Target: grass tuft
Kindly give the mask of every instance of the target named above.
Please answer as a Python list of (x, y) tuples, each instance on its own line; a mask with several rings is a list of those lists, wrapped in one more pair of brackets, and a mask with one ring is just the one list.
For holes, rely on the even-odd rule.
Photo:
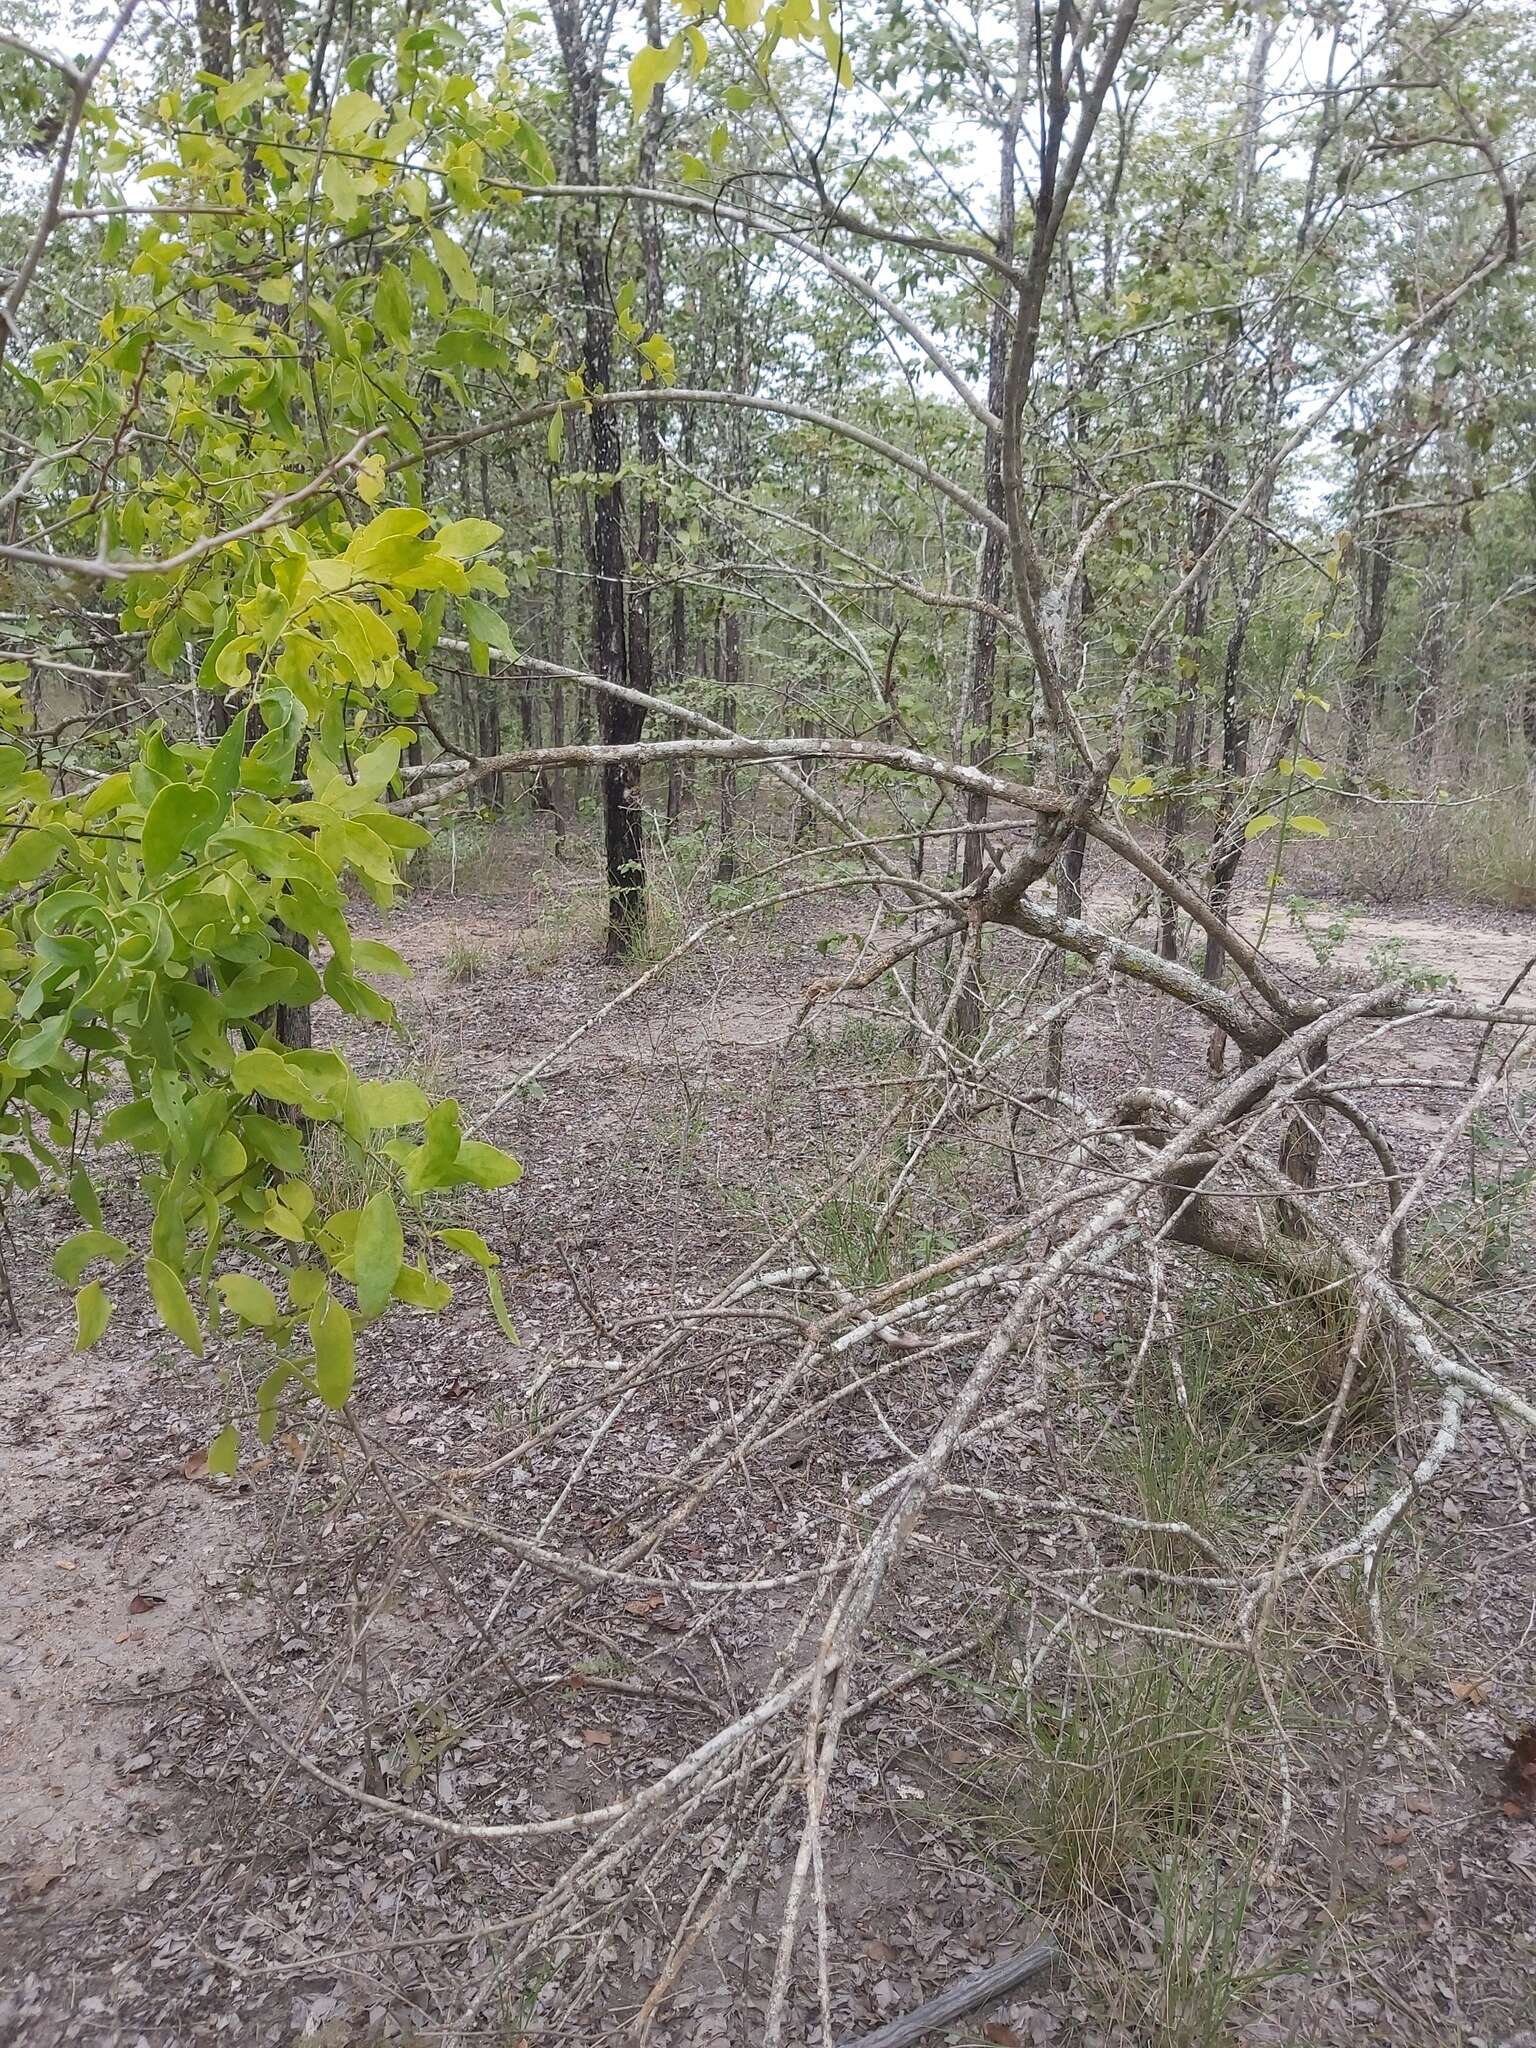
[(450, 985), (469, 985), (479, 980), (487, 970), (490, 961), (486, 949), (462, 933), (453, 933), (443, 956), (443, 974)]
[(970, 1821), (973, 1833), (1006, 1868), (1032, 1874), (1042, 1897), (1076, 1903), (1108, 1900), (1120, 1892), (1131, 1870), (1148, 1866), (1181, 1840), (1196, 1835), (1217, 1812), (1239, 1767), (1233, 1752), (1247, 1696), (1247, 1675), (1232, 1661), (1197, 1646), (1133, 1642), (1118, 1661), (1107, 1649), (1074, 1657), (1060, 1703), (1053, 1708), (1014, 1697), (1008, 1712), (1012, 1737), (976, 1778)]

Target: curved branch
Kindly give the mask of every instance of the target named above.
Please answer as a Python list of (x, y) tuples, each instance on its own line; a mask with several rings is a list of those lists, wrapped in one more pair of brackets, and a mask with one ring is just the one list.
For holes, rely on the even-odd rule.
[(445, 453), (549, 419), (557, 414), (580, 413), (592, 407), (654, 405), (660, 397), (668, 405), (711, 405), (766, 413), (818, 427), (860, 445), (944, 495), (978, 525), (1006, 537), (1006, 525), (972, 494), (905, 449), (863, 428), (812, 407), (735, 391), (655, 386), (587, 394), (580, 399), (562, 398), (539, 401), (512, 414), (451, 433), (425, 438), (419, 451), (398, 458), (388, 466), (391, 473), (415, 465), (423, 456)]

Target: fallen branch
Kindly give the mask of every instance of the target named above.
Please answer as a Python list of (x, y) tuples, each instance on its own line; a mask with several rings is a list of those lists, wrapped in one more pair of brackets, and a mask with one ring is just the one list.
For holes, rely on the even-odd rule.
[(960, 1979), (923, 2004), (872, 2032), (841, 2044), (841, 2048), (910, 2048), (978, 2009), (1002, 1999), (1023, 1984), (1053, 1968), (1062, 1955), (1057, 1943), (1048, 1937), (1027, 1948)]

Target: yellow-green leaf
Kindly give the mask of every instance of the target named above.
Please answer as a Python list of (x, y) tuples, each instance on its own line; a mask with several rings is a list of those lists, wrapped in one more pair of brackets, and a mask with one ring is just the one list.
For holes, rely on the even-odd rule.
[(402, 1229), (393, 1199), (387, 1191), (380, 1191), (368, 1200), (358, 1218), (353, 1250), (353, 1269), (359, 1308), (368, 1317), (380, 1313), (390, 1300), (403, 1262), (404, 1243)]
[(123, 1240), (99, 1228), (88, 1228), (74, 1234), (57, 1249), (52, 1262), (53, 1273), (67, 1285), (77, 1285), (87, 1266), (99, 1259), (107, 1259), (116, 1267), (127, 1257), (129, 1248)]
[(158, 795), (143, 818), (143, 871), (153, 882), (174, 867), (189, 844), (201, 844), (219, 819), (219, 800), (206, 788), (194, 788), (190, 782), (170, 782)]
[(80, 1289), (75, 1300), (76, 1322), (75, 1352), (90, 1350), (101, 1338), (114, 1312), (114, 1306), (98, 1282), (92, 1281)]
[(238, 1462), (238, 1434), (234, 1424), (227, 1424), (212, 1441), (207, 1451), (207, 1470), (210, 1475), (230, 1476), (235, 1472)]
[(277, 1323), (279, 1311), (275, 1296), (267, 1285), (253, 1276), (241, 1273), (228, 1273), (219, 1278), (217, 1285), (226, 1306), (244, 1322), (265, 1328)]
[(433, 1233), (439, 1241), (470, 1258), (483, 1269), (488, 1271), (500, 1263), (500, 1257), (488, 1245), (480, 1233), (467, 1227), (451, 1227)]
[(682, 39), (678, 34), (663, 48), (648, 44), (642, 46), (628, 67), (628, 80), (634, 114), (637, 118), (645, 113), (656, 90), (675, 73), (681, 60), (683, 48)]
[(475, 304), (479, 299), (479, 285), (469, 258), (459, 243), (443, 229), (432, 228), (431, 235), (434, 252), (455, 294), (468, 303)]
[(328, 1295), (317, 1304), (310, 1317), (309, 1328), (315, 1355), (315, 1381), (321, 1400), (331, 1410), (341, 1410), (351, 1393), (355, 1375), (355, 1340), (351, 1317), (343, 1305)]
[(374, 300), (374, 315), (376, 323), (385, 337), (401, 347), (410, 341), (412, 329), (412, 305), (408, 285), (402, 272), (393, 263), (385, 263), (381, 268)]
[(178, 1275), (160, 1259), (151, 1256), (145, 1260), (145, 1273), (155, 1305), (164, 1326), (196, 1356), (202, 1357), (204, 1348), (201, 1331), (184, 1286)]
[(373, 1129), (391, 1129), (422, 1122), (428, 1114), (431, 1106), (424, 1092), (414, 1083), (406, 1079), (387, 1082), (362, 1082), (360, 1089), (363, 1109)]
[(517, 1332), (509, 1317), (499, 1274), (494, 1271), (486, 1271), (486, 1285), (493, 1312), (500, 1327), (510, 1342), (514, 1344), (521, 1343)]

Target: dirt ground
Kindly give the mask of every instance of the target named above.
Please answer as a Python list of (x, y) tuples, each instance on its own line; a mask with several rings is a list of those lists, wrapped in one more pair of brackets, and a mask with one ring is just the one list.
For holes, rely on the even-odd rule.
[[(246, 1366), (235, 1344), (191, 1362), (131, 1294), (90, 1359), (71, 1357), (66, 1298), (46, 1270), (67, 1215), (44, 1199), (12, 1217), (7, 1260), (23, 1326), (0, 1377), (0, 2042), (117, 2043), (620, 2040), (658, 1958), (643, 1899), (607, 1926), (590, 2031), (541, 2030), (536, 1986), (522, 2005), (499, 1992), (463, 2034), (441, 2029), (490, 1973), (507, 1874), (484, 1845), (424, 1833), (328, 1790), (294, 1766), (294, 1746), (351, 1783), (365, 1729), (394, 1730), (361, 1778), (451, 1815), (519, 1817), (588, 1808), (642, 1784), (765, 1677), (793, 1599), (781, 1592), (695, 1614), (669, 1589), (577, 1611), (551, 1636), (538, 1595), (496, 1551), (452, 1531), (410, 1543), (366, 1491), (355, 1445), (302, 1419), (230, 1481), (209, 1479), (201, 1454)], [(412, 1472), (483, 1469), (558, 1399), (602, 1395), (665, 1317), (742, 1266), (847, 1125), (854, 1084), (834, 1061), (856, 1011), (827, 1009), (796, 1031), (803, 987), (825, 969), (826, 911), (725, 933), (571, 1046), (566, 1035), (623, 984), (598, 962), (560, 864), (531, 839), (403, 907), (387, 928), (416, 971), (401, 1001), (408, 1056), (525, 1162), (517, 1189), (481, 1200), (473, 1219), (503, 1255), (516, 1348), (468, 1284), (442, 1319), (399, 1317), (361, 1361), (359, 1414)], [(1462, 2048), (1536, 2048), (1536, 1822), (1502, 1808), (1507, 1738), (1536, 1719), (1536, 1537), (1518, 1458), (1480, 1411), (1417, 1529), (1403, 1586), (1404, 1698), (1423, 1739), (1383, 1728), (1379, 1697), (1337, 1684), (1336, 1645), (1319, 1643), (1319, 1716), (1295, 1732), (1298, 1811), (1283, 1870), (1258, 1885), (1244, 1943), (1251, 1988), (1208, 2043), (1447, 2043)], [(1004, 1737), (995, 1708), (928, 1683), (870, 1714), (849, 1745), (832, 1790), (829, 1887), (843, 1958), (835, 2009), (848, 2041), (1036, 1932), (1030, 1886), (955, 1821), (970, 1765)], [(476, 1496), (507, 1525), (586, 1531), (592, 1552), (751, 1381), (757, 1336), (724, 1336), (706, 1363), (624, 1398), (612, 1430), (574, 1480), (555, 1446)], [(720, 1579), (813, 1562), (815, 1516), (877, 1473), (921, 1415), (894, 1386), (888, 1404), (788, 1436), (684, 1533)], [(1389, 958), (1455, 974), (1463, 990), (1496, 997), (1536, 952), (1531, 917), (1428, 912), (1350, 921), (1332, 960), (1367, 978)], [(771, 1934), (793, 1836), (769, 1836), (754, 1892), (712, 1935), (653, 2042), (751, 2044), (762, 2023), (742, 1985)], [(948, 1640), (958, 1617), (986, 1629), (992, 1531), (944, 1514), (903, 1582), (902, 1656)], [(945, 2035), (951, 2043), (1095, 2044), (1134, 2040), (1071, 1968)], [(1465, 1027), (1395, 1047), (1394, 1134), (1414, 1159), (1444, 1119), (1437, 1085), (1470, 1042)], [(1157, 1042), (1105, 1011), (1077, 1048), (1079, 1084), (1088, 1092), (1147, 1062), (1197, 1070), (1203, 1045)], [(1513, 1384), (1535, 1391), (1523, 1218), (1487, 1341)], [(1132, 1887), (1113, 1920), (1124, 1970), (1154, 1970), (1161, 1934), (1151, 1890)], [(1027, 1416), (998, 1435), (994, 1471), (1054, 1455)], [(1315, 967), (1314, 947), (1280, 910), (1265, 949), (1298, 975)], [(401, 1051), (353, 1033), (351, 1050), (369, 1072), (393, 1071)], [(1061, 1344), (1091, 1351), (1104, 1310), (1088, 1300)], [(336, 1655), (366, 1604), (372, 1613), (365, 1664)], [(524, 1071), (549, 1055), (536, 1087), (500, 1099)], [(821, 2039), (810, 2005), (795, 2039)], [(547, 1882), (533, 1853), (519, 1881)]]

